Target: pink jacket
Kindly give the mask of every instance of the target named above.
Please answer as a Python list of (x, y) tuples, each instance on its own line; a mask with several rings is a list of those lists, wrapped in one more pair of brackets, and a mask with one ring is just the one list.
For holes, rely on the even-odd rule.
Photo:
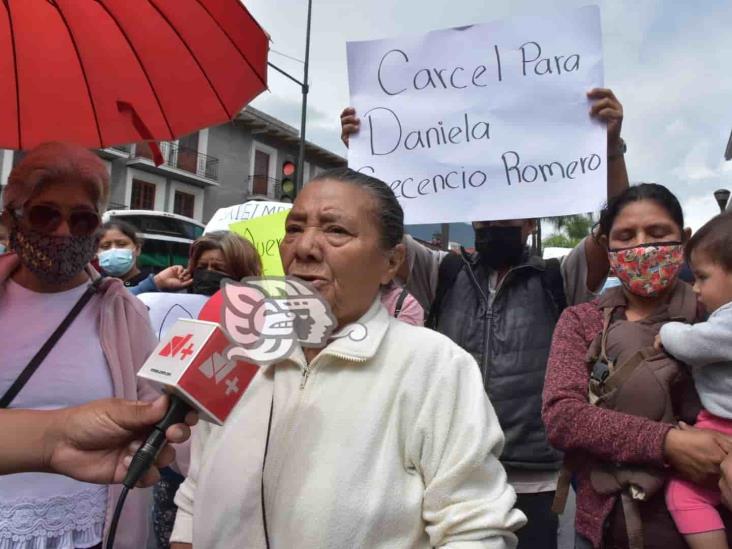
[[(136, 378), (136, 373), (157, 344), (150, 322), (146, 307), (127, 290), (119, 279), (109, 278), (102, 285), (100, 329), (100, 341), (111, 375), (115, 397), (133, 400), (154, 400), (159, 394), (150, 384)], [(151, 499), (151, 489), (136, 488), (128, 495), (115, 540), (115, 549), (138, 549), (146, 547)], [(16, 254), (8, 253), (0, 257), (0, 294), (4, 291), (5, 282), (20, 264)], [(121, 490), (120, 485), (109, 486), (104, 536), (105, 544), (112, 515)], [(93, 280), (100, 275), (89, 265), (86, 271)]]
[[(401, 310), (397, 318), (402, 321), (417, 326), (424, 326), (424, 310), (415, 297), (408, 293), (402, 304)], [(391, 316), (394, 316), (395, 310), (399, 297), (403, 291), (402, 287), (395, 283), (392, 283), (388, 286), (383, 288), (381, 292), (381, 302)]]

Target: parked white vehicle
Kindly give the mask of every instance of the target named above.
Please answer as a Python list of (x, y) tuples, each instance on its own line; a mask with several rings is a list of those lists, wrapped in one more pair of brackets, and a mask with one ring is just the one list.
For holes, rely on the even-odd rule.
[(570, 253), (572, 249), (571, 248), (555, 247), (546, 247), (542, 249), (542, 253), (543, 259), (551, 259), (564, 257)]
[(143, 240), (142, 252), (138, 263), (139, 267), (152, 267), (156, 272), (171, 265), (187, 265), (190, 246), (192, 242), (203, 234), (205, 226), (196, 220), (180, 215), (166, 212), (151, 210), (108, 210), (103, 216), (103, 222), (114, 220), (119, 220), (127, 222), (134, 226)]

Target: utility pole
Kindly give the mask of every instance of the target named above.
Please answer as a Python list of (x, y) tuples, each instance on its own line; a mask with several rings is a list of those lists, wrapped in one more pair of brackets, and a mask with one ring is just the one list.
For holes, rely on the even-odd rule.
[(301, 117), (301, 122), (295, 186), (295, 196), (300, 191), (304, 183), (304, 165), (306, 126), (307, 104), (307, 98), (309, 91), (308, 79), (311, 24), (312, 0), (308, 0), (308, 7), (306, 33), (306, 43), (303, 80), (299, 80), (271, 62), (267, 62), (269, 66), (301, 87), (302, 96)]
[(304, 183), (304, 161), (305, 149), (306, 127), (307, 103), (307, 97), (309, 90), (308, 80), (309, 62), (310, 40), (311, 20), (312, 0), (308, 0), (307, 28), (306, 31), (306, 44), (304, 66), (304, 73), (302, 91), (302, 101), (301, 124), (296, 185), (296, 195), (300, 192)]
[(447, 223), (441, 223), (441, 249), (448, 251), (449, 249), (449, 243), (450, 233), (449, 229), (450, 225)]

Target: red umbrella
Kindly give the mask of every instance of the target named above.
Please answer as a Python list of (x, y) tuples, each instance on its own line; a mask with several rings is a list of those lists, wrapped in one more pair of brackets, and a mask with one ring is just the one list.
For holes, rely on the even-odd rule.
[(170, 140), (201, 128), (230, 120), (250, 101), (266, 88), (268, 37), (238, 0), (4, 0), (0, 5), (0, 148), (27, 149), (48, 140), (64, 140), (95, 148), (146, 140)]

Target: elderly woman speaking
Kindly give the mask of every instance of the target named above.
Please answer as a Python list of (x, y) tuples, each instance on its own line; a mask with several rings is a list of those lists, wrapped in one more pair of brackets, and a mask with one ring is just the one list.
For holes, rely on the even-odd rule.
[(280, 249), (286, 273), (311, 283), (329, 304), (341, 335), (355, 322), (367, 328), (365, 338), (336, 337), (320, 349), (297, 349), (291, 357), (261, 370), (223, 427), (202, 425), (194, 435), (190, 475), (175, 497), (179, 508), (172, 539), (174, 549), (189, 547), (216, 549), (239, 547), (366, 549), (446, 547), (455, 548), (495, 548), (516, 546), (514, 531), (524, 524), (523, 514), (513, 509), (515, 495), (498, 460), (504, 438), (492, 407), (483, 390), (479, 370), (472, 357), (442, 335), (392, 319), (379, 301), (380, 286), (391, 281), (403, 259), (403, 212), (389, 186), (376, 179), (344, 168), (321, 173), (300, 192), (286, 221), (286, 234)]

